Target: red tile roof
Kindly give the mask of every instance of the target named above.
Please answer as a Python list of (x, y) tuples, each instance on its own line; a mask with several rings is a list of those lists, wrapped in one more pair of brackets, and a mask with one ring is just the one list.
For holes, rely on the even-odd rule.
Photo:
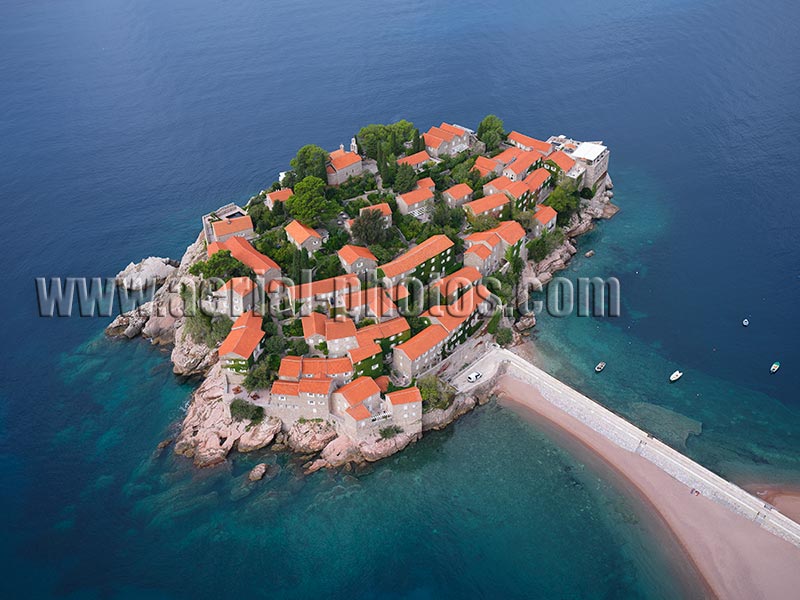
[(290, 198), (293, 194), (292, 188), (286, 188), (267, 193), (267, 197), (273, 202), (284, 202)]
[(569, 171), (575, 163), (575, 160), (565, 153), (559, 150), (547, 156), (546, 160), (551, 161), (557, 165), (561, 169), (565, 172)]
[(269, 270), (274, 269), (280, 271), (280, 267), (269, 257), (260, 253), (246, 240), (240, 237), (233, 237), (223, 242), (215, 242), (208, 245), (207, 252), (209, 257), (221, 250), (228, 250), (235, 259), (249, 267), (258, 275), (262, 275)]
[(423, 150), (417, 153), (401, 158), (397, 160), (397, 164), (408, 164), (415, 167), (424, 163), (433, 160), (427, 152)]
[(552, 207), (544, 205), (540, 205), (537, 210), (534, 216), (542, 225), (548, 224), (552, 219), (556, 218), (558, 213)]
[(464, 206), (465, 210), (468, 210), (476, 216), (484, 214), (510, 203), (510, 198), (503, 193), (497, 193), (466, 203)]
[(355, 153), (338, 149), (330, 153), (330, 163), (334, 170), (338, 171), (356, 163), (361, 161), (361, 157)]
[(263, 338), (265, 334), (261, 327), (263, 318), (252, 311), (248, 311), (239, 316), (233, 325), (231, 330), (228, 335), (219, 347), (218, 356), (223, 357), (230, 356), (243, 359), (250, 358)]
[(420, 390), (415, 386), (392, 392), (386, 395), (386, 397), (392, 405), (399, 405), (418, 402), (422, 401)]
[(382, 353), (381, 347), (377, 344), (373, 342), (370, 342), (349, 350), (348, 354), (354, 365), (362, 361)]
[(427, 188), (419, 188), (403, 194), (402, 194), (397, 197), (398, 200), (402, 199), (406, 206), (413, 206), (422, 202), (428, 201), (434, 198), (434, 193)]
[(449, 196), (456, 200), (466, 197), (472, 194), (473, 191), (471, 187), (465, 183), (459, 183), (444, 191), (444, 194)]
[(349, 244), (342, 247), (337, 253), (341, 260), (347, 265), (351, 265), (359, 259), (369, 260), (377, 263), (377, 259), (368, 248)]
[(314, 336), (325, 336), (326, 316), (317, 312), (312, 312), (311, 314), (301, 318), (304, 339), (308, 339)]
[(355, 325), (351, 319), (344, 317), (338, 317), (335, 319), (327, 319), (325, 323), (325, 336), (326, 340), (338, 340), (356, 336), (356, 329)]
[(434, 319), (450, 333), (454, 331), (466, 321), (478, 308), (481, 304), (490, 294), (484, 285), (479, 285), (471, 288), (458, 299), (454, 304), (448, 305), (437, 305), (432, 307), (421, 315), (430, 319)]
[(380, 389), (373, 378), (362, 376), (336, 390), (336, 394), (341, 394), (350, 406), (354, 406), (359, 404), (373, 395), (380, 393)]
[(346, 274), (322, 280), (299, 284), (288, 288), (288, 293), (289, 297), (292, 301), (339, 293), (343, 294), (360, 288), (360, 281), (356, 274)]
[(284, 228), (289, 238), (298, 244), (302, 244), (310, 238), (314, 238), (321, 239), (321, 235), (313, 229), (304, 225), (298, 221), (294, 220)]
[(450, 133), (456, 136), (463, 136), (466, 132), (466, 130), (459, 126), (442, 122), (440, 126), (440, 129)]
[(365, 213), (365, 211), (371, 211), (376, 210), (380, 212), (382, 216), (387, 217), (392, 215), (391, 208), (388, 203), (381, 203), (374, 205), (370, 206), (362, 207), (359, 212), (360, 215)]
[(326, 396), (330, 394), (331, 388), (333, 383), (331, 379), (327, 378), (305, 378), (300, 380), (299, 385), (299, 392), (302, 394), (321, 394)]
[(299, 383), (297, 382), (277, 380), (273, 383), (270, 391), (272, 395), (299, 396)]
[(430, 325), (405, 342), (395, 347), (395, 352), (400, 351), (404, 352), (411, 361), (415, 360), (447, 338), (448, 333), (446, 329), (440, 325)]
[(542, 155), (537, 152), (522, 152), (515, 160), (506, 167), (518, 176), (519, 176), (526, 172), (535, 163), (542, 158)]
[(551, 149), (551, 145), (548, 143), (531, 137), (520, 133), (516, 131), (513, 131), (507, 136), (510, 141), (535, 150), (540, 153), (547, 154)]
[(358, 421), (369, 419), (371, 415), (367, 407), (362, 404), (358, 404), (358, 405), (347, 408), (346, 411), (351, 417)]
[(282, 358), (279, 366), (278, 377), (281, 379), (299, 379), (301, 375), (303, 358), (298, 356), (287, 356)]
[(521, 181), (516, 181), (504, 189), (503, 192), (508, 195), (517, 200), (519, 200), (523, 196), (531, 192), (530, 188), (524, 183)]
[(496, 190), (500, 191), (504, 190), (513, 183), (508, 177), (502, 175), (490, 181), (483, 186), (485, 190), (490, 186)]
[(384, 375), (374, 378), (376, 383), (381, 391), (381, 392), (385, 393), (389, 387), (390, 381), (389, 377)]
[(484, 177), (497, 168), (498, 164), (495, 160), (482, 156), (478, 156), (473, 167), (473, 169), (478, 171), (482, 177)]
[(223, 219), (218, 221), (214, 221), (211, 223), (214, 234), (218, 237), (242, 232), (253, 229), (253, 225), (251, 217), (248, 215), (237, 217), (230, 219)]
[(453, 242), (445, 235), (439, 234), (430, 237), (420, 244), (410, 249), (392, 261), (381, 266), (385, 276), (391, 278), (401, 274), (409, 272), (428, 260), (440, 254), (453, 246)]
[(231, 290), (240, 296), (245, 296), (251, 293), (255, 289), (255, 285), (249, 277), (234, 277), (227, 281), (220, 289), (220, 291), (226, 291)]
[(431, 177), (427, 177), (417, 181), (416, 186), (417, 189), (426, 188), (430, 189), (432, 192), (435, 188), (435, 183)]
[(493, 156), (493, 160), (500, 163), (505, 166), (511, 162), (519, 156), (522, 152), (519, 148), (515, 147), (510, 147), (494, 157)]
[(466, 266), (445, 277), (438, 280), (429, 286), (434, 289), (440, 289), (445, 295), (449, 295), (461, 289), (466, 288), (483, 278), (481, 274), (476, 268), (470, 266)]
[(477, 255), (481, 260), (486, 260), (491, 254), (491, 250), (483, 244), (477, 244), (472, 246), (465, 251), (466, 255), (468, 253)]
[(551, 176), (550, 172), (546, 169), (542, 168), (538, 168), (525, 178), (524, 182), (530, 190), (534, 192), (541, 188)]

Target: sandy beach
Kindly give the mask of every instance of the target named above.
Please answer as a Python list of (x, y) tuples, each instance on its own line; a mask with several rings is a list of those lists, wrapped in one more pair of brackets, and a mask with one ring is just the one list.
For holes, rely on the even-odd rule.
[[(690, 489), (639, 455), (625, 450), (545, 400), (537, 389), (509, 375), (501, 377), (495, 391), (503, 403), (535, 423), (556, 428), (589, 450), (622, 477), (644, 498), (661, 517), (707, 584), (708, 593), (724, 599), (788, 598), (797, 596), (800, 585), (800, 550), (743, 517), (706, 498), (692, 494)], [(764, 487), (764, 499), (795, 518), (800, 507), (800, 495)]]
[(741, 486), (754, 495), (773, 505), (784, 514), (796, 521), (800, 522), (800, 490), (788, 488), (771, 484), (762, 484), (754, 483)]

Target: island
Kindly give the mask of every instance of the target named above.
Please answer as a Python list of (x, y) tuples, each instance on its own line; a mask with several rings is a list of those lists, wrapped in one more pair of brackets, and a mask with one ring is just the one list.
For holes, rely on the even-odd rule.
[(517, 345), (535, 322), (535, 315), (525, 310), (531, 290), (540, 290), (576, 253), (574, 238), (591, 229), (594, 221), (616, 213), (608, 169), (610, 150), (600, 141), (578, 141), (561, 135), (538, 139), (516, 131), (505, 132), (503, 120), (489, 114), (475, 129), (444, 122), (421, 133), (410, 121), (364, 126), (349, 142), (330, 152), (312, 144), (301, 147), (277, 181), (242, 205), (232, 202), (202, 216), (200, 234), (178, 264), (151, 257), (119, 274), (120, 284), (143, 289), (153, 264), (158, 276), (153, 299), (117, 317), (107, 330), (109, 335), (130, 338), (140, 335), (158, 344), (171, 344), (175, 374), (204, 377), (187, 410), (173, 449), (204, 468), (223, 462), (231, 451), (290, 450), (306, 457), (305, 472), (375, 461), (400, 451), (432, 429), (440, 429), (486, 399), (488, 395), (460, 393), (450, 382), (490, 348)]

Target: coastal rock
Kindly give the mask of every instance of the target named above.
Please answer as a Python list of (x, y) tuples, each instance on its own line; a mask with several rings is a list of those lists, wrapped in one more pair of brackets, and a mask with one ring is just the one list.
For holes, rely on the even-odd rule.
[(514, 329), (519, 332), (521, 332), (533, 328), (536, 324), (536, 316), (532, 313), (519, 318), (514, 325)]
[(274, 437), (281, 430), (281, 419), (274, 417), (270, 417), (251, 427), (242, 434), (238, 441), (237, 450), (240, 452), (245, 453), (257, 450), (263, 448), (273, 441)]
[(298, 421), (293, 424), (288, 433), (288, 444), (291, 449), (298, 453), (312, 454), (320, 451), (337, 436), (336, 432), (330, 423), (322, 421), (306, 421), (302, 422)]
[(594, 256), (595, 255), (595, 251), (593, 250), (589, 250), (583, 255), (587, 258), (590, 258)]
[(175, 342), (175, 329), (179, 319), (182, 315), (182, 305), (180, 297), (180, 289), (184, 279), (195, 281), (188, 271), (191, 266), (205, 257), (205, 248), (204, 237), (201, 233), (193, 244), (189, 245), (177, 268), (171, 266), (171, 270), (154, 294), (153, 299), (134, 310), (119, 316), (107, 327), (106, 333), (111, 336), (132, 338), (141, 335), (157, 344), (169, 344)]
[(201, 375), (207, 372), (212, 366), (218, 362), (218, 353), (204, 344), (195, 342), (192, 337), (185, 332), (184, 322), (183, 320), (175, 331), (175, 345), (171, 354), (171, 359), (173, 363), (173, 372), (178, 375), (186, 376)]
[(447, 409), (435, 409), (422, 414), (422, 430), (425, 431), (442, 429), (463, 415), (474, 409), (477, 404), (477, 400), (472, 396), (460, 394), (456, 396), (452, 404)]
[(620, 207), (611, 203), (607, 203), (603, 211), (602, 218), (606, 219), (610, 219), (620, 211)]
[(149, 318), (152, 307), (152, 301), (142, 305), (135, 310), (117, 316), (106, 328), (105, 333), (112, 337), (124, 337), (130, 339), (140, 335)]
[(330, 467), (337, 468), (349, 462), (362, 462), (364, 459), (358, 447), (351, 439), (346, 436), (339, 436), (325, 446), (321, 453), (321, 457)]
[(262, 479), (266, 473), (267, 469), (266, 463), (260, 463), (253, 468), (249, 473), (248, 477), (249, 481), (254, 482), (258, 481)]
[(179, 263), (168, 258), (154, 257), (148, 257), (137, 263), (131, 263), (123, 270), (116, 275), (116, 281), (118, 285), (129, 290), (141, 290), (151, 286), (161, 286), (166, 280), (176, 269)]
[(223, 400), (223, 394), (226, 387), (226, 380), (217, 364), (194, 394), (181, 427), (181, 431), (176, 441), (174, 451), (178, 454), (193, 458), (197, 467), (208, 467), (222, 462), (244, 432), (249, 421), (233, 421), (228, 403)]
[[(577, 237), (586, 233), (594, 228), (594, 223), (592, 217), (588, 217), (582, 219), (576, 224), (570, 228), (565, 233), (567, 236), (572, 238)], [(602, 212), (598, 212), (597, 217), (598, 218), (602, 217)]]
[(361, 442), (357, 448), (366, 461), (373, 462), (383, 459), (402, 450), (412, 442), (417, 440), (419, 436), (405, 433), (399, 433), (387, 439), (378, 437), (365, 441)]

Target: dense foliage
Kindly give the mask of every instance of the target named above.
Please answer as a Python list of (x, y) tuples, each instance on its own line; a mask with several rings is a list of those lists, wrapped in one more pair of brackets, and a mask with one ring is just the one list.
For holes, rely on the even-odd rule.
[(315, 176), (308, 176), (294, 186), (294, 194), (286, 203), (286, 207), (293, 218), (309, 227), (316, 227), (335, 216), (339, 212), (340, 206), (334, 201), (327, 198), (325, 194), (326, 184), (324, 180)]
[(203, 277), (207, 279), (212, 278), (217, 278), (226, 281), (234, 277), (246, 277), (255, 278), (255, 273), (251, 269), (236, 259), (232, 257), (231, 252), (227, 250), (220, 250), (204, 261), (199, 261), (192, 265), (189, 270), (190, 274)]
[(505, 139), (504, 124), (502, 120), (495, 115), (491, 114), (485, 117), (480, 123), (476, 132), (479, 140), (483, 142), (486, 146), (487, 151), (492, 151), (496, 149), (501, 141)]
[(254, 423), (260, 422), (264, 416), (264, 412), (263, 407), (257, 406), (241, 398), (235, 398), (230, 405), (230, 409), (231, 415), (235, 421), (249, 420)]
[(295, 185), (303, 180), (307, 177), (315, 177), (323, 180), (327, 180), (326, 165), (329, 159), (329, 154), (322, 148), (312, 144), (301, 147), (294, 159), (290, 159), (290, 164), (295, 173)]

